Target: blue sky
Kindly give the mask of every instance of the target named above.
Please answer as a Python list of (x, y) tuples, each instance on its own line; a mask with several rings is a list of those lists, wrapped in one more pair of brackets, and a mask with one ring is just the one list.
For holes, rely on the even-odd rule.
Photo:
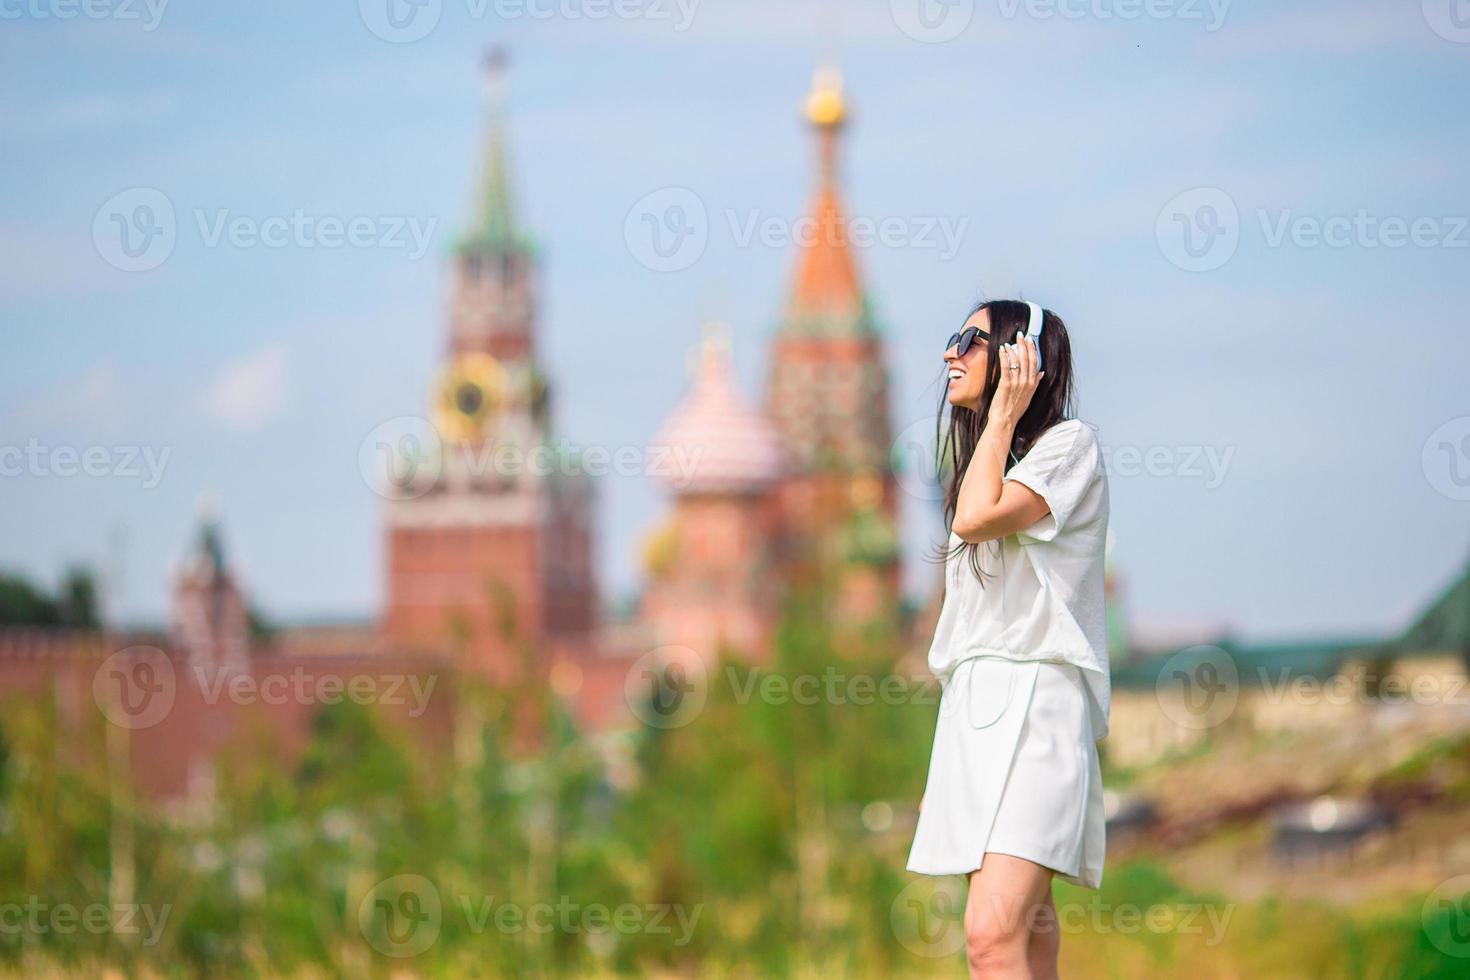
[[(753, 398), (790, 278), (792, 247), (739, 237), (745, 222), (799, 218), (811, 189), (811, 144), (798, 112), (817, 63), (840, 63), (853, 114), (842, 166), (849, 213), (899, 228), (899, 239), (861, 249), (862, 272), (889, 341), (897, 428), (924, 422), (935, 405), (938, 346), (977, 297), (1023, 293), (1063, 313), (1074, 335), (1083, 416), (1099, 426), (1113, 466), (1115, 553), (1133, 620), (1154, 630), (1227, 624), (1250, 636), (1396, 629), (1470, 554), (1469, 231), (1469, 35), (1446, 2), (1257, 4), (1156, 0), (1138, 17), (1129, 0), (921, 0), (840, 3), (781, 0), (624, 0), (624, 16), (594, 17), (586, 0), (429, 1), (412, 42), (384, 40), (383, 1), (223, 6), (95, 1), (89, 17), (65, 0), (0, 2), (0, 166), (1, 447), (40, 449), (0, 476), (0, 565), (53, 581), (68, 562), (119, 559), (118, 605), (128, 617), (161, 617), (170, 565), (186, 545), (201, 495), (219, 495), (230, 546), (259, 605), (276, 618), (373, 613), (380, 593), (381, 511), (356, 466), (359, 444), (380, 421), (422, 412), (443, 344), (446, 251), (469, 211), (482, 136), (480, 49), (497, 41), (513, 50), (512, 153), (520, 214), (542, 248), (542, 347), (561, 433), (580, 444), (642, 446), (683, 390), (687, 350), (711, 318), (731, 324), (740, 371)], [(600, 481), (600, 565), (605, 593), (623, 595), (638, 586), (638, 546), (665, 506), (650, 479), (612, 476)], [(652, 271), (624, 230), (635, 202), (669, 187), (691, 190), (706, 213), (707, 248), (685, 269)], [(176, 212), (176, 242), (161, 265), (128, 273), (105, 242), (108, 200), (141, 187), (163, 195)], [(221, 217), (255, 224), (299, 212), (312, 220), (367, 218), (374, 232), (359, 245), (329, 248), (300, 237), (281, 247), (210, 237)], [(937, 580), (921, 558), (937, 527), (925, 500), (906, 496), (907, 585), (918, 594)], [(381, 240), (396, 221), (432, 230), (423, 256)], [(57, 447), (94, 451), (99, 475), (67, 475)], [(963, 228), (952, 251), (924, 229)]]

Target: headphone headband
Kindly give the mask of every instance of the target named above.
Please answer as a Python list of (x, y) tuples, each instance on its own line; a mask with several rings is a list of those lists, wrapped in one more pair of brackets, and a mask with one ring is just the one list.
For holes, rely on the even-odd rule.
[(1041, 349), (1039, 340), (1044, 324), (1044, 312), (1039, 304), (1027, 301), (1026, 304), (1029, 310), (1028, 324), (1024, 335), (1033, 341), (1036, 345), (1037, 365), (1038, 372), (1042, 369)]

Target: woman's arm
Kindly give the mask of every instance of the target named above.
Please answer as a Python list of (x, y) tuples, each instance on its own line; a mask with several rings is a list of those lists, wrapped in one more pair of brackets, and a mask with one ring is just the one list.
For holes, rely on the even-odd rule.
[[(1041, 496), (1023, 484), (1004, 481), (1005, 464), (1013, 438), (1017, 421), (1025, 411), (1035, 391), (1042, 373), (1037, 371), (1034, 341), (1023, 339), (1016, 344), (1003, 346), (999, 384), (975, 452), (962, 478), (952, 529), (964, 542), (979, 543), (1004, 537), (1030, 527), (1049, 513), (1049, 506)], [(1019, 370), (1011, 370), (1011, 364), (1018, 364)]]

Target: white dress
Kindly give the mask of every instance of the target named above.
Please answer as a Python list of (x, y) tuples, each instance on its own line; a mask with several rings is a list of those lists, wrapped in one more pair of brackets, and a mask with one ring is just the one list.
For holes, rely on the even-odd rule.
[(1100, 887), (1105, 846), (1102, 786), (1096, 741), (1106, 733), (1109, 701), (1102, 563), (1108, 512), (1106, 479), (1094, 430), (1073, 420), (1050, 428), (1005, 477), (1026, 484), (1048, 501), (1052, 513), (1020, 534), (980, 546), (985, 580), (976, 577), (964, 552), (946, 562), (946, 593), (928, 662), (943, 686), (925, 794), (907, 866), (910, 871), (933, 875), (964, 874), (981, 868), (985, 853), (1005, 853), (1030, 860), (1081, 886)]

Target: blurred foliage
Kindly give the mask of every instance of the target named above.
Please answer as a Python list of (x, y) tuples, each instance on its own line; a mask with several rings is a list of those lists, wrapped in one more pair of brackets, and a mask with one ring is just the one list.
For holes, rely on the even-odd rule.
[(0, 626), (24, 626), (96, 629), (100, 622), (96, 581), (92, 571), (79, 566), (67, 570), (55, 595), (48, 594), (45, 589), (20, 576), (0, 573)]
[[(217, 760), (213, 799), (182, 807), (137, 806), (107, 770), (109, 730), (93, 712), (84, 725), (67, 724), (66, 698), (7, 702), (0, 725), (0, 968), (16, 975), (223, 976), (961, 976), (965, 967), (958, 948), (925, 955), (898, 938), (893, 919), (913, 876), (904, 871), (914, 805), (922, 790), (939, 691), (932, 683), (892, 683), (893, 638), (877, 630), (835, 654), (827, 622), (799, 600), (780, 630), (770, 662), (757, 667), (731, 654), (710, 669), (703, 708), (688, 724), (588, 739), (543, 688), (523, 681), (496, 689), (464, 677), (455, 685), (452, 745), (434, 743), (350, 700), (319, 709), (305, 747), (292, 752), (269, 726), (242, 733)], [(1453, 907), (1421, 926), (1421, 897), (1406, 898), (1398, 915), (1271, 900), (1245, 904), (1188, 892), (1158, 866), (1139, 860), (1110, 865), (1101, 893), (1057, 884), (1057, 904), (1094, 911), (1063, 943), (1063, 976), (1368, 977), (1463, 975), (1464, 961), (1441, 952), (1464, 928)], [(440, 904), (424, 949), (393, 946), (408, 934), (368, 927), (379, 909), (417, 914), (424, 906), (381, 894), (382, 883), (407, 875), (426, 884)], [(1172, 909), (1164, 928), (1128, 927), (1116, 910)], [(63, 906), (98, 916), (105, 929), (64, 928), (53, 912)], [(586, 913), (593, 907), (633, 909), (630, 928), (611, 927)], [(541, 734), (527, 752), (523, 730), (529, 719)], [(1179, 910), (1193, 908), (1197, 929), (1180, 927)], [(131, 884), (113, 873), (118, 865), (132, 866)]]

